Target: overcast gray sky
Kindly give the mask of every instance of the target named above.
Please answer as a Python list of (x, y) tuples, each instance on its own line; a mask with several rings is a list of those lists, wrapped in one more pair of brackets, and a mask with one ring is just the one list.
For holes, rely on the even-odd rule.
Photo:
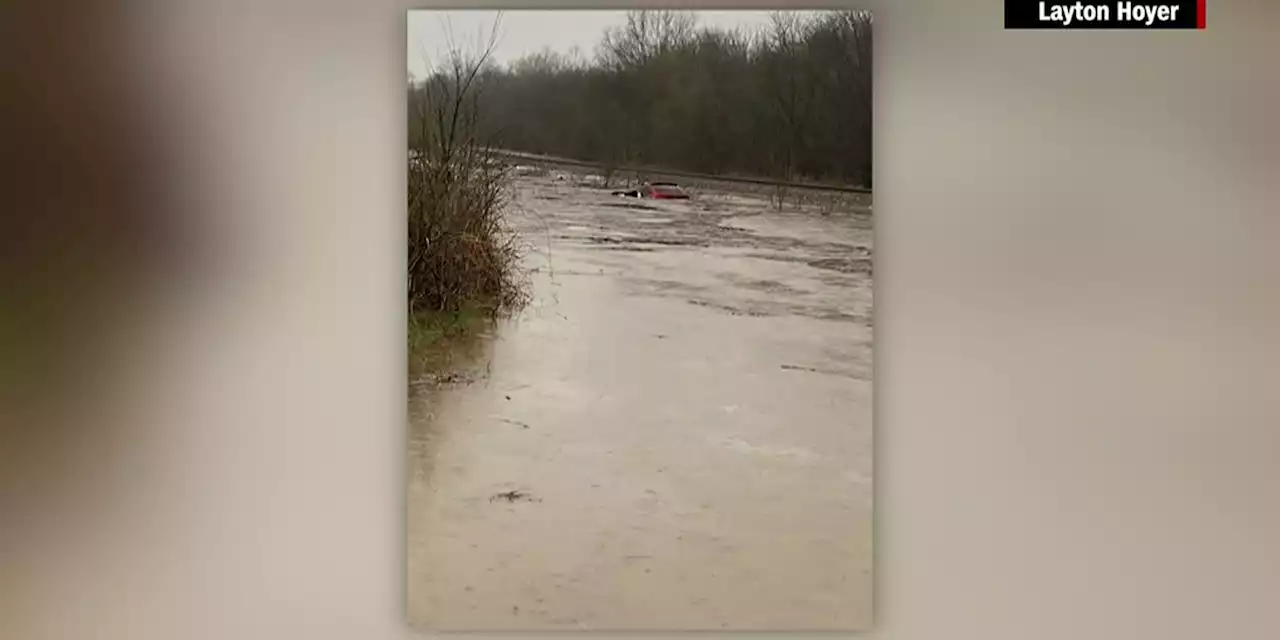
[[(566, 54), (576, 45), (588, 57), (592, 55), (606, 27), (625, 23), (625, 11), (583, 10), (507, 10), (501, 12), (500, 39), (494, 52), (496, 62), (505, 63), (545, 47)], [(499, 12), (475, 10), (415, 10), (408, 13), (408, 70), (415, 76), (424, 76), (427, 65), (422, 56), (438, 57), (445, 49), (445, 33), (450, 30), (457, 45), (473, 50), (485, 42)], [(727, 28), (758, 25), (766, 22), (768, 11), (695, 11), (699, 24)]]

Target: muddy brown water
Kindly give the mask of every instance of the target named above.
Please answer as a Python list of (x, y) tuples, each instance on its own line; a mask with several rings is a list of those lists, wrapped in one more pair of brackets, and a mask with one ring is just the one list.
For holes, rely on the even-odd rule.
[(643, 211), (617, 207), (609, 192), (543, 177), (519, 179), (512, 221), (528, 244), (534, 301), (523, 313), (486, 336), (432, 355), (450, 374), (410, 381), (407, 598), (410, 621), (417, 628), (445, 630), (674, 630), (859, 629), (870, 625), (872, 586), (871, 228), (869, 212), (773, 211), (766, 200), (728, 193), (697, 193), (691, 202), (660, 202)]

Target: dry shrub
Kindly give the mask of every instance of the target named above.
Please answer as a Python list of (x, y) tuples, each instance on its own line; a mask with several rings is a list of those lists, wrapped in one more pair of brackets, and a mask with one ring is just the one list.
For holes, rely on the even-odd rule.
[(408, 298), (410, 313), (479, 310), (494, 316), (521, 307), (528, 300), (520, 268), (521, 251), (515, 235), (505, 223), (505, 212), (511, 198), (511, 169), (495, 159), (493, 141), (484, 138), (480, 120), (485, 54), (468, 59), (455, 51), (448, 62), (424, 81), (410, 87), (411, 138), (408, 171)]

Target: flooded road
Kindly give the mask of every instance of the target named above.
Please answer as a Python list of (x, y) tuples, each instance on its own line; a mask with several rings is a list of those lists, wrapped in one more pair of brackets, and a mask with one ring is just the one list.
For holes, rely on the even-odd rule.
[(871, 225), (869, 216), (838, 209), (833, 215), (770, 209), (767, 200), (723, 192), (696, 192), (693, 202), (630, 200), (548, 177), (521, 177), (513, 219), (528, 244), (534, 301), (518, 319), (503, 324), (492, 338), (458, 346), (449, 367), (459, 373), (440, 386), (411, 381), (408, 498), (408, 614), (415, 627), (436, 629), (734, 629), (859, 629), (870, 624), (872, 587)]

